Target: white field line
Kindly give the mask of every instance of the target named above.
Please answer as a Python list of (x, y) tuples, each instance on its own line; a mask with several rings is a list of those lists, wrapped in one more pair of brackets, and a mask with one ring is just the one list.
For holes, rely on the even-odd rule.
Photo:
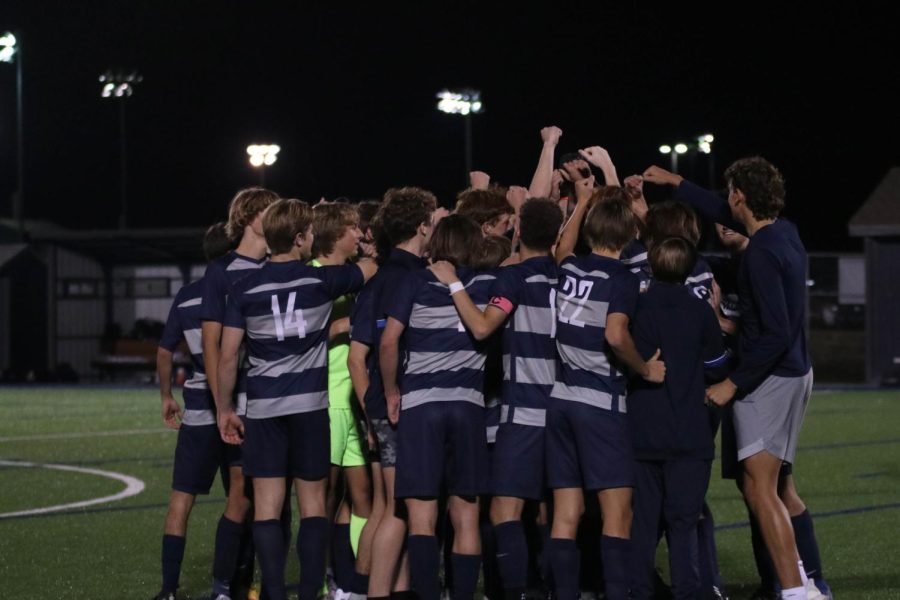
[(170, 431), (169, 429), (163, 428), (156, 428), (152, 429), (140, 429), (92, 432), (80, 432), (48, 434), (0, 437), (0, 443), (9, 442), (50, 440), (61, 439), (72, 439), (137, 435), (156, 434)]
[(110, 471), (65, 465), (32, 463), (28, 462), (0, 460), (0, 467), (17, 467), (53, 469), (100, 476), (120, 481), (126, 484), (125, 489), (116, 494), (82, 501), (34, 509), (4, 513), (0, 513), (0, 520), (8, 518), (56, 512), (121, 500), (141, 493), (146, 486), (143, 481), (134, 477)]

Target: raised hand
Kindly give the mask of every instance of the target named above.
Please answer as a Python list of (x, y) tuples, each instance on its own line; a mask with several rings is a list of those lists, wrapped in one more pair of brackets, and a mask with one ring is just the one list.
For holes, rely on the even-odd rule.
[(625, 178), (623, 183), (625, 191), (632, 200), (643, 196), (643, 176), (634, 174), (636, 175), (631, 175)]
[(584, 179), (577, 181), (575, 185), (576, 198), (578, 202), (588, 201), (593, 194), (595, 178), (592, 175)]
[(559, 127), (553, 126), (541, 128), (541, 138), (544, 144), (549, 144), (554, 146), (558, 145), (560, 139), (563, 132)]
[(654, 165), (645, 170), (643, 174), (643, 180), (658, 185), (671, 185), (676, 186), (680, 184), (683, 179), (681, 176)]
[(487, 173), (480, 171), (473, 171), (469, 173), (469, 180), (471, 188), (475, 189), (484, 190), (488, 189), (490, 182), (490, 177)]
[(587, 160), (591, 164), (599, 168), (603, 169), (608, 166), (612, 166), (612, 161), (607, 150), (599, 146), (594, 146), (579, 150), (579, 154)]
[(428, 267), (428, 268), (442, 284), (448, 285), (459, 280), (453, 264), (447, 261), (438, 261)]
[(510, 186), (506, 195), (507, 200), (513, 208), (516, 214), (518, 214), (521, 207), (528, 198), (528, 189), (521, 186)]

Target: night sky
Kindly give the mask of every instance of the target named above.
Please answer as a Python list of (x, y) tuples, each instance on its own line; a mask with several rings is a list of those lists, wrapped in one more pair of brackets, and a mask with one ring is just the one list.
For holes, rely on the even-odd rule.
[[(409, 184), (431, 188), (448, 207), (463, 180), (463, 119), (438, 113), (434, 95), (445, 86), (480, 88), (487, 112), (474, 118), (474, 164), (502, 183), (528, 185), (540, 150), (539, 128), (553, 123), (563, 129), (561, 153), (597, 143), (609, 149), (622, 177), (653, 164), (669, 165), (657, 146), (712, 132), (718, 174), (735, 158), (760, 153), (782, 169), (788, 185), (788, 216), (797, 222), (810, 250), (858, 249), (846, 234), (846, 221), (891, 166), (900, 165), (900, 123), (896, 91), (900, 50), (895, 29), (900, 10), (875, 11), (844, 2), (832, 13), (822, 12), (823, 2), (803, 8), (728, 2), (701, 10), (679, 2), (660, 7), (632, 2), (546, 5), (542, 8), (490, 8), (484, 3), (420, 3), (399, 8), (382, 2), (324, 8), (314, 3), (215, 2), (123, 0), (84, 3), (1, 0), (0, 29), (22, 31), (25, 77), (26, 215), (75, 228), (114, 228), (119, 213), (118, 106), (100, 98), (97, 76), (110, 67), (136, 68), (145, 78), (126, 104), (131, 227), (202, 226), (221, 218), (234, 191), (258, 181), (244, 150), (250, 142), (273, 142), (283, 147), (266, 183), (283, 195), (315, 201), (321, 196), (379, 197), (387, 187)], [(15, 67), (0, 63), (0, 216), (8, 216), (15, 183)], [(682, 161), (684, 175), (707, 184), (706, 156)]]

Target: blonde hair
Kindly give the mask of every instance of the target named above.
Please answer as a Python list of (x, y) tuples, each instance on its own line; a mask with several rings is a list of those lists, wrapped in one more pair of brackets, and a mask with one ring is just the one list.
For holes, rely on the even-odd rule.
[(312, 252), (314, 257), (327, 255), (334, 251), (334, 246), (337, 240), (343, 235), (347, 227), (352, 227), (359, 224), (359, 214), (353, 205), (343, 203), (333, 203), (329, 204), (320, 204), (313, 207), (313, 226), (314, 238)]
[(280, 198), (276, 193), (268, 189), (256, 187), (239, 190), (230, 203), (229, 209), (228, 220), (225, 226), (226, 233), (231, 240), (238, 241), (243, 234), (245, 227), (251, 223), (263, 211)]
[(276, 201), (268, 207), (263, 218), (263, 228), (266, 241), (269, 248), (273, 255), (289, 253), (294, 246), (294, 240), (297, 234), (305, 234), (312, 222), (313, 217), (312, 210), (305, 202), (295, 199), (282, 199)]

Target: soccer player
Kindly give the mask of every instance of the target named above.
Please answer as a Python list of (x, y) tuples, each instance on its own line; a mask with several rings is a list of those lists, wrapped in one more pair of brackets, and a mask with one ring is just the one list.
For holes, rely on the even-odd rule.
[[(405, 499), (409, 520), (408, 548), (412, 583), (421, 600), (440, 599), (438, 542), (435, 533), (438, 516), (438, 500), (444, 488), (449, 495), (449, 513), (454, 532), (452, 563), (452, 586), (454, 599), (471, 600), (476, 589), (481, 560), (478, 496), (486, 492), (487, 480), (483, 385), (485, 353), (463, 327), (450, 296), (467, 286), (474, 301), (486, 305), (494, 276), (465, 269), (459, 282), (448, 290), (429, 270), (412, 273), (397, 288), (380, 345), (380, 362), (390, 421), (398, 425), (396, 497)], [(482, 242), (481, 230), (473, 220), (458, 214), (446, 217), (436, 227), (428, 250), (433, 260), (447, 260), (460, 267), (468, 267)], [(401, 335), (406, 341), (406, 368), (402, 378), (398, 379)]]
[[(666, 369), (657, 352), (646, 361), (638, 354), (628, 328), (639, 296), (639, 282), (618, 259), (622, 249), (635, 235), (635, 221), (624, 190), (608, 187), (588, 213), (593, 193), (593, 176), (576, 183), (577, 205), (557, 244), (556, 257), (561, 261), (557, 291), (557, 320), (556, 339), (560, 362), (547, 413), (546, 453), (548, 484), (554, 491), (554, 512), (548, 555), (558, 600), (573, 600), (579, 592), (579, 553), (575, 541), (579, 521), (584, 509), (584, 490), (597, 493), (603, 517), (601, 547), (607, 598), (618, 600), (628, 597), (632, 488), (634, 484), (633, 454), (626, 412), (626, 366), (648, 381), (662, 382)], [(592, 253), (582, 257), (572, 255), (582, 220)]]
[(693, 243), (679, 236), (652, 242), (649, 259), (654, 278), (647, 292), (639, 297), (633, 325), (634, 340), (639, 353), (647, 358), (659, 349), (666, 362), (666, 380), (664, 385), (651, 384), (635, 377), (629, 384), (628, 410), (636, 461), (632, 537), (635, 570), (631, 592), (634, 599), (655, 598), (654, 567), (659, 525), (663, 521), (668, 542), (673, 598), (680, 599), (702, 598), (697, 529), (709, 481), (714, 450), (714, 432), (709, 426), (708, 410), (704, 404), (706, 376), (723, 378), (727, 372), (728, 357), (715, 314), (707, 302), (695, 296), (685, 282), (693, 269), (697, 256)]
[(243, 442), (245, 476), (252, 478), (254, 498), (253, 536), (262, 572), (264, 589), (272, 600), (286, 599), (284, 572), (286, 550), (280, 519), (286, 493), (286, 477), (293, 478), (301, 517), (297, 541), (302, 575), (300, 600), (314, 600), (324, 581), (328, 527), (325, 504), (329, 468), (328, 375), (327, 339), (333, 299), (358, 291), (377, 268), (373, 261), (361, 261), (355, 265), (312, 267), (302, 263), (310, 257), (313, 238), (311, 209), (300, 200), (279, 200), (266, 210), (262, 223), (267, 245), (273, 253), (269, 262), (234, 286), (228, 299), (222, 338), (218, 394), (229, 399), (237, 377), (238, 353), (245, 336), (250, 368), (247, 373), (247, 417), (243, 422), (227, 404), (216, 397), (222, 437), (231, 444)]
[[(503, 362), (504, 368), (500, 422), (492, 458), (490, 490), (494, 497), (491, 504), (491, 518), (496, 539), (498, 563), (506, 597), (518, 600), (524, 596), (527, 582), (528, 552), (522, 518), (526, 500), (543, 500), (546, 484), (544, 466), (546, 415), (550, 392), (556, 379), (556, 347), (554, 338), (557, 265), (550, 254), (562, 224), (562, 214), (556, 201), (534, 198), (523, 203), (518, 226), (521, 262), (498, 270), (488, 306), (482, 312), (464, 288), (451, 296), (463, 323), (477, 340), (485, 339), (506, 323), (502, 338)], [(442, 283), (453, 286), (459, 280), (451, 263), (439, 262), (430, 268)]]
[[(332, 553), (336, 582), (341, 591), (363, 596), (367, 594), (367, 579), (356, 572), (353, 548), (358, 546), (359, 536), (371, 512), (371, 484), (353, 406), (353, 390), (347, 363), (349, 344), (349, 316), (354, 300), (348, 296), (342, 296), (333, 303), (329, 340), (328, 375), (329, 418), (331, 434), (331, 471), (329, 479), (328, 515), (331, 520), (338, 516), (333, 528)], [(313, 208), (313, 255), (312, 266), (343, 265), (356, 256), (362, 235), (359, 226), (359, 215), (355, 207), (345, 203), (319, 204)], [(347, 510), (344, 499), (336, 497), (340, 480), (344, 476), (350, 502)]]
[(455, 213), (468, 217), (476, 222), (484, 235), (504, 235), (509, 231), (514, 213), (514, 209), (503, 192), (499, 188), (478, 189), (470, 188), (465, 190), (458, 195)]
[[(217, 393), (219, 353), (226, 301), (235, 283), (264, 265), (267, 250), (262, 228), (262, 216), (267, 207), (279, 198), (274, 192), (261, 188), (248, 188), (237, 193), (230, 203), (226, 234), (238, 244), (236, 248), (208, 265), (205, 276), (205, 288), (200, 314), (202, 322), (202, 346), (208, 384), (217, 404), (217, 412), (220, 419), (224, 410), (233, 408), (234, 398), (224, 398)], [(239, 446), (230, 446), (227, 450), (227, 462), (228, 498), (225, 510), (217, 525), (213, 574), (213, 597), (217, 600), (229, 600), (240, 551), (246, 528), (245, 521), (251, 504), (241, 466), (241, 454)], [(243, 414), (246, 400), (243, 391), (243, 376), (239, 380), (237, 403), (238, 414)]]
[[(201, 323), (199, 315), (201, 309), (205, 279), (201, 279), (181, 288), (173, 301), (157, 353), (157, 368), (162, 404), (162, 417), (166, 426), (179, 431), (175, 454), (172, 488), (162, 541), (162, 588), (154, 600), (175, 600), (184, 552), (188, 519), (198, 494), (208, 494), (223, 457), (224, 448), (216, 424), (213, 397), (209, 390), (205, 373), (200, 336)], [(184, 411), (180, 408), (172, 394), (172, 378), (173, 354), (182, 339), (186, 340), (193, 365), (193, 376), (183, 385)], [(215, 224), (208, 229), (203, 240), (204, 255), (209, 263), (229, 251), (232, 244), (225, 232), (225, 222)]]
[(743, 467), (742, 492), (757, 520), (780, 582), (782, 598), (819, 598), (831, 596), (824, 578), (811, 516), (797, 493), (792, 473), (785, 473), (784, 463), (793, 464), (803, 415), (811, 393), (813, 375), (806, 344), (806, 252), (794, 225), (779, 215), (784, 207), (784, 180), (777, 168), (758, 156), (734, 162), (725, 173), (729, 193), (727, 201), (659, 167), (651, 167), (643, 174), (646, 181), (675, 186), (678, 194), (708, 218), (731, 229), (747, 233), (750, 240), (743, 253), (738, 277), (740, 321), (738, 365), (728, 378), (708, 389), (709, 401), (721, 406), (736, 398), (732, 408), (739, 458)]
[(400, 596), (409, 594), (408, 569), (404, 568), (401, 558), (407, 524), (397, 514), (394, 498), (396, 455), (396, 429), (389, 423), (379, 363), (379, 347), (389, 308), (393, 303), (393, 293), (404, 279), (425, 266), (424, 255), (432, 234), (434, 221), (447, 211), (437, 209), (437, 201), (433, 194), (420, 188), (406, 187), (387, 190), (383, 204), (374, 220), (379, 259), (383, 266), (358, 296), (351, 317), (351, 340), (348, 359), (348, 366), (357, 397), (362, 402), (371, 431), (377, 438), (380, 468), (373, 468), (373, 477), (381, 473), (382, 481), (374, 484), (373, 489), (383, 488), (384, 497), (375, 500), (375, 506), (383, 501), (384, 509), (373, 536), (368, 596), (372, 600), (383, 600), (395, 593)]

